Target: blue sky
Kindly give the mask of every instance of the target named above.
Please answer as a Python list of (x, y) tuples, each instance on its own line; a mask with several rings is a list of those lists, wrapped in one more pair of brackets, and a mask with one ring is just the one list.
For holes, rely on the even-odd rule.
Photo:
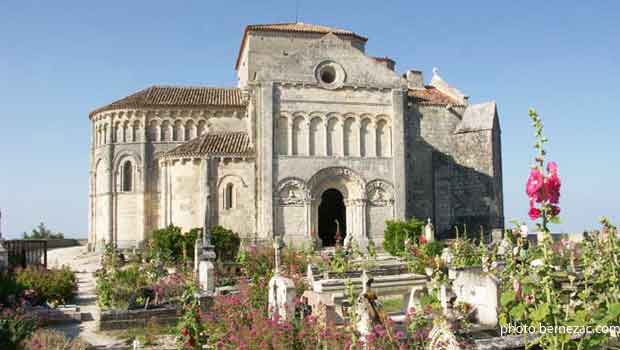
[[(543, 118), (549, 138), (549, 158), (558, 162), (563, 184), (561, 202), (563, 224), (555, 230), (579, 231), (597, 226), (597, 218), (603, 214), (620, 221), (620, 192), (616, 172), (620, 170), (619, 142), (620, 60), (620, 1), (472, 1), (468, 2), (390, 1), (300, 1), (299, 21), (347, 28), (369, 37), (367, 52), (375, 56), (389, 56), (397, 61), (397, 70), (422, 69), (428, 82), (433, 67), (439, 67), (443, 78), (470, 95), (473, 102), (495, 99), (499, 106), (503, 139), (505, 218), (526, 219), (527, 207), (524, 185), (532, 155), (533, 134), (527, 115), (528, 106), (535, 106)], [(89, 147), (89, 110), (153, 84), (235, 86), (234, 63), (245, 24), (295, 21), (295, 1), (52, 1), (1, 0), (0, 9), (0, 207), (3, 213), (2, 232), (15, 236), (43, 221), (53, 229), (75, 236), (86, 236)]]

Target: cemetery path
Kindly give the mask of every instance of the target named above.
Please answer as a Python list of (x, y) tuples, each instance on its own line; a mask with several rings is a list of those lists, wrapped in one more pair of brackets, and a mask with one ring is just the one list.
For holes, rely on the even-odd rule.
[(91, 345), (97, 349), (114, 349), (121, 348), (126, 346), (124, 342), (108, 335), (96, 332), (96, 322), (98, 310), (96, 304), (96, 285), (94, 273), (100, 268), (100, 254), (92, 253), (87, 252), (86, 247), (77, 247), (61, 248), (52, 250), (48, 252), (48, 262), (51, 267), (59, 267), (63, 265), (69, 266), (76, 274), (78, 281), (78, 289), (76, 300), (82, 314), (82, 322), (56, 326), (54, 328), (63, 332), (72, 338), (78, 337)]

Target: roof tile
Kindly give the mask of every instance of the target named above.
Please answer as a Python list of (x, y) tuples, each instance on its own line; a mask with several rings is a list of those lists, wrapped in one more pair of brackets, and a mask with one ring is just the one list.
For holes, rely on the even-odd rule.
[(247, 132), (222, 132), (220, 133), (208, 133), (178, 146), (166, 153), (166, 156), (173, 157), (188, 157), (210, 155), (252, 155), (254, 151), (250, 143)]
[(451, 97), (443, 93), (434, 87), (426, 85), (424, 89), (409, 89), (408, 95), (413, 102), (418, 104), (425, 105), (446, 105), (450, 104), (455, 105), (461, 105), (460, 103)]
[(190, 107), (213, 106), (223, 106), (238, 107), (245, 105), (240, 88), (199, 87), (171, 86), (153, 86), (137, 92), (91, 112), (90, 116), (103, 111), (125, 108), (166, 107)]

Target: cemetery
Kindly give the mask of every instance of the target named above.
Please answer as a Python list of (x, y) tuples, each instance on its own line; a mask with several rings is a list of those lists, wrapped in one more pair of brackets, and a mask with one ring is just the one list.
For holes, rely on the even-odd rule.
[[(237, 234), (222, 227), (184, 232), (173, 226), (154, 232), (147, 248), (142, 250), (123, 250), (108, 246), (98, 255), (97, 270), (92, 275), (96, 284), (96, 311), (94, 315), (81, 312), (72, 302), (78, 289), (76, 275), (68, 267), (48, 269), (44, 266), (12, 266), (6, 248), (0, 248), (0, 263), (3, 269), (2, 302), (5, 308), (0, 324), (3, 334), (19, 330), (24, 334), (12, 336), (31, 350), (40, 340), (29, 335), (56, 324), (81, 322), (91, 316), (96, 324), (96, 332), (133, 329), (148, 330), (125, 341), (126, 348), (141, 349), (464, 349), (576, 349), (613, 348), (619, 330), (609, 326), (620, 322), (620, 240), (616, 227), (603, 217), (600, 231), (587, 233), (580, 242), (550, 235), (550, 227), (558, 218), (560, 187), (557, 164), (546, 161), (540, 118), (533, 110), (530, 115), (538, 132), (536, 166), (532, 169), (527, 184), (527, 193), (531, 199), (530, 218), (538, 223), (538, 232), (532, 236), (525, 225), (518, 225), (499, 236), (482, 231), (476, 234), (457, 228), (453, 239), (437, 241), (432, 223), (413, 219), (407, 223), (387, 223), (401, 229), (381, 248), (371, 243), (363, 250), (354, 239), (342, 240), (339, 234), (334, 249), (289, 248), (278, 234), (269, 242), (243, 242)], [(89, 347), (74, 342), (71, 348)], [(20, 305), (8, 314), (11, 305)]]

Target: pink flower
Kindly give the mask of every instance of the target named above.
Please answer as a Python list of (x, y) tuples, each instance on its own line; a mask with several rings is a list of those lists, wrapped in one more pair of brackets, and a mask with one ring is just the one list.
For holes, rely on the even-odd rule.
[(540, 217), (541, 213), (541, 212), (538, 208), (534, 207), (532, 202), (531, 201), (530, 209), (528, 213), (529, 216), (531, 220), (536, 220)]
[[(545, 193), (548, 198), (550, 203), (555, 204), (559, 202), (561, 182), (556, 172), (552, 172), (545, 180)], [(556, 170), (557, 171), (557, 167)]]
[(528, 198), (537, 202), (541, 202), (542, 198), (539, 192), (542, 187), (544, 182), (543, 175), (537, 168), (533, 168), (530, 173), (530, 175), (527, 181), (526, 187), (526, 191)]
[(552, 161), (547, 164), (547, 171), (551, 174), (556, 174), (557, 176), (558, 167), (556, 162), (555, 162)]

